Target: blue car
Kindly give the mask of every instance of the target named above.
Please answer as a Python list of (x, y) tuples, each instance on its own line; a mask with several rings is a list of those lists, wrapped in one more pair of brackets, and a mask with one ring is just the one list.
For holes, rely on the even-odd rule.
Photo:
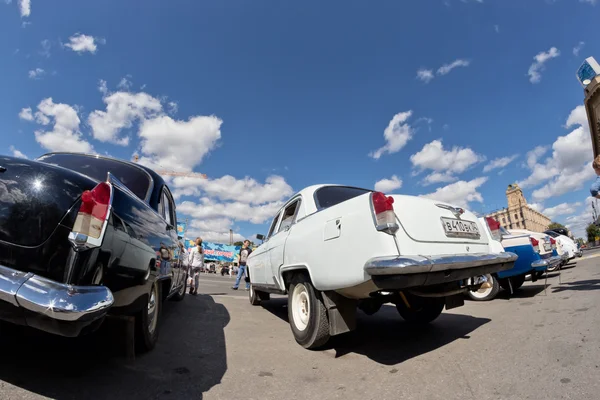
[(500, 226), (500, 224), (492, 218), (479, 218), (489, 239), (492, 252), (512, 252), (518, 256), (513, 268), (493, 274), (486, 275), (487, 281), (478, 291), (468, 292), (470, 298), (477, 301), (489, 301), (496, 297), (501, 288), (512, 293), (523, 285), (526, 275), (531, 274), (533, 281), (537, 280), (546, 270), (550, 266), (558, 265), (563, 259), (556, 253), (555, 244), (553, 249), (540, 254), (540, 246), (548, 247), (552, 245), (551, 237), (543, 238), (538, 234), (512, 234)]

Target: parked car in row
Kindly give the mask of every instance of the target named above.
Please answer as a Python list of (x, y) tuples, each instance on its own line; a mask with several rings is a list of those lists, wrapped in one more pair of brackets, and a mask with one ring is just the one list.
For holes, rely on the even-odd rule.
[(144, 166), (101, 156), (70, 153), (51, 153), (34, 160), (0, 156), (0, 318), (13, 323), (25, 325), (58, 335), (72, 337), (96, 330), (108, 314), (135, 316), (137, 344), (139, 350), (151, 350), (157, 342), (163, 300), (170, 298), (181, 300), (185, 296), (186, 271), (181, 267), (176, 229), (175, 203), (168, 187), (159, 175)]
[(550, 236), (557, 242), (558, 246), (558, 250), (559, 254), (566, 254), (566, 259), (565, 264), (576, 257), (582, 257), (583, 253), (577, 244), (568, 236), (560, 233), (554, 230), (548, 230), (544, 232), (544, 233)]
[(502, 288), (512, 293), (521, 287), (525, 281), (526, 275), (531, 275), (532, 281), (536, 281), (548, 268), (554, 268), (562, 262), (561, 256), (552, 254), (552, 238), (543, 239), (537, 234), (533, 236), (528, 233), (518, 233), (514, 231), (508, 231), (501, 227), (498, 221), (490, 217), (479, 219), (489, 240), (492, 250), (496, 252), (511, 252), (518, 256), (514, 264), (513, 268), (485, 275), (491, 287), (483, 287), (476, 291), (468, 291), (468, 295), (472, 300), (481, 301), (488, 301), (494, 299)]
[(437, 318), (443, 310), (464, 305), (464, 292), (479, 289), (484, 281), (481, 276), (511, 269), (517, 257), (511, 252), (494, 252), (480, 222), (473, 213), (447, 203), (414, 196), (390, 195), (366, 189), (335, 185), (317, 185), (306, 188), (290, 198), (274, 217), (265, 241), (248, 258), (250, 284), (249, 297), (253, 306), (269, 298), (270, 293), (287, 294), (289, 322), (296, 341), (306, 348), (315, 348), (325, 344), (330, 337), (355, 329), (356, 307), (368, 314), (374, 314), (384, 303), (394, 303), (401, 317), (412, 323), (428, 323)]

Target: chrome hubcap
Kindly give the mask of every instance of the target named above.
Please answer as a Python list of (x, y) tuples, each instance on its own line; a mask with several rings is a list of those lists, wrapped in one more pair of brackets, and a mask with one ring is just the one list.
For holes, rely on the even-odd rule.
[(292, 297), (292, 311), (294, 322), (297, 328), (301, 331), (305, 330), (309, 322), (310, 314), (310, 300), (305, 286), (299, 283), (294, 289)]
[(157, 322), (157, 317), (156, 319), (158, 305), (157, 303), (157, 299), (156, 286), (153, 286), (148, 303), (148, 307), (147, 311), (148, 315), (148, 330), (151, 334), (155, 331)]
[(489, 274), (486, 275), (487, 280), (492, 286), (492, 287), (488, 288), (482, 288), (477, 291), (471, 293), (474, 297), (479, 298), (484, 298), (490, 294), (493, 288), (493, 280), (495, 279)]

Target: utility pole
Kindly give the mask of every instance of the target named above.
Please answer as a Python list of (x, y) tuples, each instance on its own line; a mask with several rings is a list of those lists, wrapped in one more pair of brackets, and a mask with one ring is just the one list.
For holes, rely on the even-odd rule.
[(231, 229), (229, 230), (230, 236), (230, 243), (228, 244), (233, 245), (233, 230)]

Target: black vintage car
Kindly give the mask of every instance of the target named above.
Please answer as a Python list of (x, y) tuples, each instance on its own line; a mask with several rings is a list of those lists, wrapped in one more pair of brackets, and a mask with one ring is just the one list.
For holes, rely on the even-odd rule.
[(171, 192), (161, 177), (150, 169), (137, 164), (101, 156), (70, 153), (51, 153), (32, 161), (0, 155), (0, 319), (68, 337), (72, 337), (96, 330), (107, 315), (135, 316), (136, 344), (141, 351), (152, 349), (158, 340), (162, 302), (169, 298), (183, 300), (186, 289), (186, 271), (178, 260), (180, 251), (177, 238), (175, 206)]

